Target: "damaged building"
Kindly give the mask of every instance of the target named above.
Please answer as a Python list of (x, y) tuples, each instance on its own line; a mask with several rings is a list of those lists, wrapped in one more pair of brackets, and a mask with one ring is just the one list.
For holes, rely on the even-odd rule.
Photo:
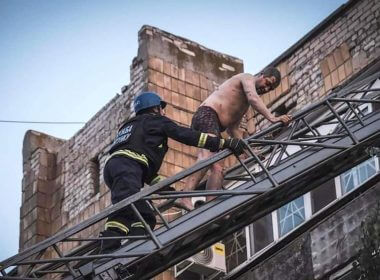
[[(241, 162), (225, 150), (203, 165), (222, 159), (227, 169), (223, 193), (216, 199), (186, 214), (179, 209), (161, 202), (168, 198), (158, 192), (166, 184), (173, 185), (177, 191), (183, 190), (185, 177), (202, 166), (194, 166), (197, 149), (169, 139), (169, 149), (159, 173), (167, 179), (122, 204), (111, 207), (110, 193), (105, 185), (102, 172), (108, 155), (107, 151), (120, 125), (133, 116), (132, 101), (142, 90), (156, 91), (167, 103), (166, 115), (181, 125), (190, 126), (192, 116), (203, 100), (225, 80), (244, 71), (244, 60), (209, 49), (197, 43), (151, 26), (143, 26), (138, 33), (139, 50), (130, 67), (130, 82), (71, 138), (66, 140), (35, 131), (28, 131), (24, 138), (23, 159), (22, 205), (20, 211), (20, 254), (0, 262), (3, 268), (17, 266), (7, 274), (3, 269), (0, 280), (12, 275), (16, 279), (35, 279), (51, 273), (58, 279), (218, 279), (349, 279), (352, 263), (357, 256), (361, 222), (375, 209), (380, 197), (378, 148), (379, 144), (380, 42), (380, 2), (375, 0), (349, 0), (267, 66), (275, 66), (282, 75), (280, 86), (262, 96), (264, 103), (277, 115), (289, 113), (295, 116), (292, 125), (285, 129), (279, 124), (271, 125), (252, 109), (247, 112), (242, 125), (250, 133), (249, 144), (262, 153), (259, 158), (254, 149), (246, 151), (249, 157)], [(125, 257), (113, 258), (97, 266), (91, 262), (89, 245), (102, 229), (107, 215), (139, 199), (147, 199), (164, 208), (158, 212), (163, 221), (148, 239), (128, 243), (119, 253)], [(141, 265), (137, 277), (131, 267)], [(199, 190), (193, 200), (200, 199), (203, 190)]]

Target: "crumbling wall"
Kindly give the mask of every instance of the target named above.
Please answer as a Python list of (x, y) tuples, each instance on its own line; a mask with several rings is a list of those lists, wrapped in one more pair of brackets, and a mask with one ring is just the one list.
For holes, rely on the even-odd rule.
[[(60, 141), (49, 161), (52, 166), (60, 166), (54, 170), (54, 187), (51, 194), (56, 202), (51, 213), (35, 211), (27, 216), (31, 209), (39, 207), (39, 202), (28, 203), (29, 195), (23, 202), (22, 210), (23, 226), (21, 230), (21, 236), (28, 236), (28, 242), (22, 237), (23, 248), (28, 247), (61, 230), (75, 225), (89, 218), (111, 204), (110, 194), (103, 180), (103, 170), (107, 155), (107, 148), (111, 143), (120, 125), (133, 115), (132, 101), (136, 95), (143, 90), (149, 90), (156, 91), (168, 104), (166, 108), (167, 116), (183, 126), (189, 126), (193, 114), (200, 104), (215, 88), (219, 84), (233, 75), (243, 71), (243, 65), (241, 60), (208, 49), (187, 39), (179, 37), (150, 26), (144, 26), (139, 32), (139, 44), (138, 55), (133, 59), (130, 71), (131, 81), (129, 85), (122, 88), (122, 93), (117, 95), (86, 123), (86, 125), (67, 141)], [(196, 154), (196, 149), (171, 140), (168, 147), (170, 147), (159, 174), (168, 177), (175, 174), (194, 163)], [(41, 238), (29, 240), (29, 233), (23, 229), (29, 226), (30, 215), (34, 215), (32, 219), (45, 221), (45, 214), (49, 216), (45, 229)], [(76, 237), (97, 236), (104, 223), (94, 225), (82, 232), (78, 233)], [(33, 155), (25, 159), (28, 165), (35, 166), (35, 161), (39, 159), (43, 145), (37, 147)], [(64, 242), (58, 246), (63, 252), (67, 252), (79, 244), (75, 242)], [(24, 180), (31, 189), (38, 179), (29, 173), (24, 173)], [(166, 279), (172, 279), (172, 273), (166, 272), (159, 277)], [(183, 187), (183, 181), (175, 185), (178, 190)], [(50, 140), (55, 138), (46, 135)]]
[[(192, 116), (203, 100), (220, 84), (225, 80), (234, 75), (243, 72), (243, 65), (241, 60), (206, 48), (192, 41), (176, 36), (153, 27), (146, 26), (139, 32), (139, 40), (147, 43), (145, 44), (140, 43), (139, 52), (140, 58), (145, 52), (148, 59), (144, 61), (147, 63), (148, 75), (148, 89), (157, 92), (167, 103), (166, 112), (166, 116), (183, 126), (190, 126)], [(161, 167), (160, 174), (165, 177), (171, 176), (191, 166), (196, 161), (197, 148), (185, 145), (170, 139), (169, 144), (170, 148)], [(176, 189), (183, 189), (183, 182), (177, 182)]]
[(25, 135), (23, 145), (23, 173), (24, 175), (22, 183), (22, 205), (20, 209), (20, 229), (19, 250), (21, 251), (30, 246), (41, 241), (51, 235), (52, 231), (51, 223), (56, 215), (60, 215), (59, 180), (60, 166), (58, 166), (56, 160), (57, 152), (64, 143), (64, 140), (55, 138), (45, 134), (30, 130)]

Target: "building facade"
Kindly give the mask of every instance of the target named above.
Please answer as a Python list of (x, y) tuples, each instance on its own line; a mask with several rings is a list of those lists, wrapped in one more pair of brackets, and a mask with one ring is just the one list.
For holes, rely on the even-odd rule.
[[(227, 78), (244, 71), (243, 60), (208, 49), (196, 43), (150, 26), (143, 26), (138, 34), (139, 48), (130, 68), (130, 84), (126, 86), (70, 139), (64, 140), (35, 131), (28, 131), (24, 137), (23, 153), (24, 175), (22, 185), (22, 205), (20, 211), (20, 251), (52, 235), (85, 220), (110, 205), (110, 195), (104, 183), (102, 173), (107, 154), (107, 149), (121, 124), (133, 115), (131, 103), (135, 96), (143, 90), (157, 91), (167, 103), (167, 116), (182, 125), (189, 127), (192, 115), (206, 97)], [(333, 89), (347, 84), (359, 74), (378, 62), (380, 57), (380, 2), (376, 0), (359, 0), (346, 3), (270, 64), (280, 70), (282, 79), (279, 87), (263, 96), (264, 101), (276, 114), (293, 113), (327, 96)], [(346, 206), (334, 212), (329, 219), (302, 234), (241, 274), (239, 279), (281, 279), (278, 275), (289, 275), (283, 279), (324, 279), (336, 273), (348, 263), (355, 254), (354, 242), (357, 237), (360, 222), (379, 197), (379, 187), (373, 187)], [(227, 251), (227, 266), (231, 272), (242, 263), (252, 260), (323, 208), (356, 188), (366, 180), (359, 178), (360, 170), (367, 169), (367, 179), (379, 170), (378, 158), (374, 158), (355, 169), (284, 206), (258, 221), (253, 225), (236, 233), (234, 237), (226, 241)], [(195, 161), (196, 149), (170, 140), (169, 149), (160, 172), (162, 176), (169, 177), (191, 166)], [(250, 110), (242, 123), (251, 134), (269, 125), (261, 116)], [(96, 224), (81, 233), (79, 237), (97, 236), (104, 224)], [(61, 251), (67, 252), (78, 244), (72, 242), (61, 245)], [(167, 271), (155, 279), (174, 279), (173, 271)], [(178, 190), (183, 189), (183, 181), (175, 186)], [(226, 159), (226, 165), (233, 164), (233, 159)], [(347, 212), (351, 213), (351, 219), (347, 221)]]

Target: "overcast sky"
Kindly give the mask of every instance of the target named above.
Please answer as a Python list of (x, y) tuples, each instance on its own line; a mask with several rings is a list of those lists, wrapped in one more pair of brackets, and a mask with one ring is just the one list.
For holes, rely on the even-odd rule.
[(82, 124), (22, 124), (2, 121), (75, 122), (86, 122), (112, 98), (119, 92), (122, 86), (129, 84), (129, 68), (132, 60), (137, 53), (137, 33), (144, 24), (152, 25), (179, 36), (185, 37), (209, 48), (243, 59), (246, 72), (256, 73), (282, 53), (346, 1), (342, 0), (267, 0), (263, 1), (251, 0), (244, 1), (236, 0), (146, 1), (114, 0), (0, 0), (0, 148), (0, 188), (1, 192), (0, 213), (0, 261), (17, 253), (19, 230), (19, 210), (21, 203), (22, 159), (22, 145), (25, 132), (30, 129), (39, 131), (67, 140), (81, 128)]

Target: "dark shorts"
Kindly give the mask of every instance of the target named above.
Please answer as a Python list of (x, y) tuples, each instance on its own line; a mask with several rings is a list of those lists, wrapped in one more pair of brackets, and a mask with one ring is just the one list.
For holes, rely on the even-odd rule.
[(221, 137), (221, 133), (226, 129), (221, 126), (221, 125), (217, 114), (213, 108), (206, 106), (202, 106), (198, 108), (198, 109), (195, 113), (192, 119), (191, 128), (198, 131), (206, 133), (210, 133), (215, 135)]

